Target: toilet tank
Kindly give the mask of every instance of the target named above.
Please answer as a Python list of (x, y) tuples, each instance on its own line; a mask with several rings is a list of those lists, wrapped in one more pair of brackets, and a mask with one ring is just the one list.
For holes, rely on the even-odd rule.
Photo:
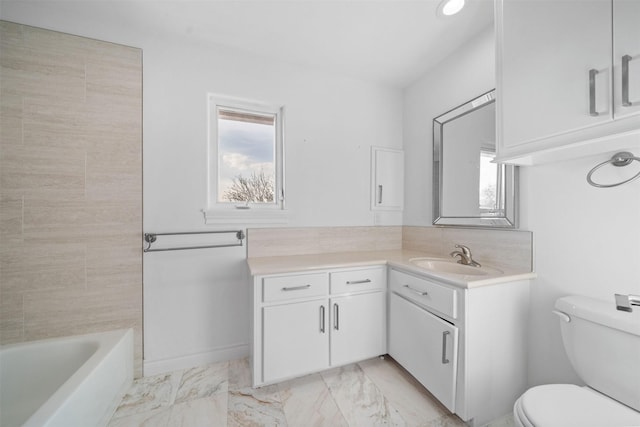
[(568, 315), (571, 320), (561, 319), (561, 332), (566, 353), (576, 372), (588, 386), (640, 412), (640, 307), (635, 308), (631, 313), (617, 310), (613, 295), (610, 302), (581, 296), (568, 296), (556, 300), (556, 309)]

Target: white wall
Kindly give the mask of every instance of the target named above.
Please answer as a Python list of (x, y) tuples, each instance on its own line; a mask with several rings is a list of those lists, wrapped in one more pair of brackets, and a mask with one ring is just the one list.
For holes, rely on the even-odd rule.
[[(402, 97), (400, 91), (280, 63), (222, 48), (165, 41), (147, 45), (144, 49), (145, 88), (144, 187), (145, 231), (207, 230), (200, 211), (206, 204), (206, 93), (211, 92), (285, 105), (286, 194), (291, 226), (372, 225), (374, 219), (369, 207), (370, 149), (371, 145), (402, 148)], [(145, 354), (147, 373), (246, 354), (249, 337), (249, 283), (243, 247), (145, 255)]]
[(405, 194), (404, 225), (432, 225), (432, 181), (433, 119), (450, 110), (490, 90), (495, 88), (495, 56), (493, 28), (488, 28), (459, 50), (436, 66), (415, 83), (404, 90), (404, 139), (405, 161)]
[[(555, 382), (579, 382), (564, 353), (557, 318), (551, 314), (555, 300), (560, 296), (578, 294), (609, 300), (614, 305), (613, 293), (640, 294), (640, 181), (609, 189), (600, 189), (588, 185), (585, 178), (591, 168), (615, 153), (600, 155), (521, 169), (521, 189), (522, 227), (533, 231), (535, 269), (538, 275), (531, 288), (531, 305), (529, 378), (531, 385)], [(597, 178), (605, 182), (614, 182), (623, 174), (637, 172), (640, 168), (635, 165), (622, 170), (610, 167), (597, 173)], [(640, 142), (631, 151), (640, 152)]]
[[(201, 211), (206, 203), (206, 180), (207, 93), (211, 92), (284, 105), (286, 109), (285, 135), (287, 207), (290, 212), (289, 226), (325, 226), (374, 225), (374, 216), (370, 209), (370, 146), (402, 148), (402, 94), (400, 90), (271, 60), (267, 53), (261, 57), (213, 45), (204, 45), (186, 38), (168, 38), (125, 26), (126, 18), (117, 21), (95, 16), (95, 21), (78, 21), (70, 18), (73, 7), (91, 7), (87, 4), (47, 2), (35, 5), (24, 2), (3, 3), (2, 19), (143, 48), (144, 109), (143, 114), (144, 143), (144, 232), (189, 231), (234, 228), (238, 226), (205, 226)], [(249, 282), (244, 247), (144, 254), (144, 346), (146, 374), (247, 354), (249, 338)]]

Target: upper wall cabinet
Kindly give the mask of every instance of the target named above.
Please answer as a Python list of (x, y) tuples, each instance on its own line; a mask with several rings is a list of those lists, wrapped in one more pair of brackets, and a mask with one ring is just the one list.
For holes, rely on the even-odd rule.
[(508, 163), (531, 164), (571, 157), (581, 154), (593, 154), (628, 146), (629, 140), (640, 139), (640, 0), (595, 0), (578, 2), (525, 0), (520, 1), (496, 0), (498, 160)]
[(403, 209), (404, 182), (404, 155), (403, 151), (394, 149), (377, 147), (372, 147), (372, 171), (371, 206), (372, 210), (396, 210), (398, 211)]

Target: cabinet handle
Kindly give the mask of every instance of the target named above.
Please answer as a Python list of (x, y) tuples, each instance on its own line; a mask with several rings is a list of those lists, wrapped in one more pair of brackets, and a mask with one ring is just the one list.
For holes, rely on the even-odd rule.
[(590, 69), (589, 72), (589, 112), (590, 116), (594, 116), (595, 117), (599, 115), (596, 109), (596, 76), (599, 72), (595, 69)]
[(383, 185), (378, 185), (378, 204), (380, 204), (382, 203)]
[(320, 308), (320, 331), (321, 333), (325, 333), (325, 309), (324, 305), (321, 305)]
[(311, 287), (311, 284), (310, 284), (305, 285), (292, 287), (284, 287), (280, 289), (283, 291), (291, 291), (307, 289)]
[(622, 86), (622, 106), (627, 107), (632, 106), (632, 102), (629, 101), (629, 63), (633, 58), (629, 55), (623, 55), (622, 58), (622, 80), (621, 78)]
[(446, 350), (447, 336), (451, 333), (448, 331), (444, 331), (442, 335), (442, 364), (447, 364), (450, 362), (449, 361), (446, 357)]
[(415, 289), (411, 287), (407, 284), (408, 285), (402, 285), (406, 288), (421, 296), (427, 296), (428, 294), (428, 292), (426, 291), (422, 291)]
[(346, 284), (349, 285), (358, 284), (371, 283), (371, 280), (369, 279), (363, 279), (365, 280), (347, 281)]
[(334, 328), (335, 330), (339, 330), (339, 307), (337, 303), (334, 303)]

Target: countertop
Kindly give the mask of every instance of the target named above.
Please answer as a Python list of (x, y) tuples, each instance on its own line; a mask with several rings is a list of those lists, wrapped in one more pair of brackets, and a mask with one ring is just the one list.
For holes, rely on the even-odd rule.
[(393, 251), (376, 251), (348, 252), (302, 255), (248, 258), (247, 262), (249, 266), (250, 272), (253, 276), (312, 271), (329, 269), (384, 265), (395, 267), (427, 277), (433, 278), (446, 283), (463, 288), (472, 288), (493, 285), (506, 282), (532, 279), (536, 277), (535, 272), (510, 269), (497, 265), (486, 265), (501, 270), (503, 274), (491, 274), (479, 276), (439, 272), (419, 267), (412, 263), (410, 259), (424, 257), (442, 257), (440, 256), (417, 251), (399, 250)]

